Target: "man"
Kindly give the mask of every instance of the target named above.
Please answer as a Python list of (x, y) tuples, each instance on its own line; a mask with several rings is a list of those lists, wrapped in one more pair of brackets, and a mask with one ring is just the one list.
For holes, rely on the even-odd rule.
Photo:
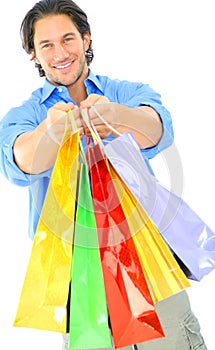
[[(3, 174), (12, 182), (21, 186), (29, 186), (29, 199), (30, 203), (29, 222), (29, 235), (33, 239), (53, 167), (59, 147), (65, 130), (66, 112), (70, 110), (75, 110), (74, 116), (79, 132), (83, 134), (83, 122), (81, 116), (80, 109), (89, 107), (91, 118), (101, 139), (110, 141), (120, 133), (132, 131), (145, 158), (149, 160), (173, 142), (173, 134), (171, 116), (160, 101), (160, 96), (147, 85), (133, 82), (113, 80), (104, 76), (94, 75), (89, 68), (93, 55), (90, 26), (86, 15), (72, 0), (42, 0), (34, 5), (32, 9), (27, 13), (22, 23), (21, 32), (23, 47), (31, 57), (39, 71), (40, 77), (45, 76), (44, 86), (34, 92), (29, 99), (19, 107), (11, 109), (1, 122), (0, 129), (0, 168)], [(162, 324), (166, 337), (137, 345), (139, 349), (148, 350), (183, 350), (194, 349), (205, 350), (206, 346), (200, 332), (199, 324), (192, 312), (186, 292), (182, 292), (177, 295), (158, 303), (156, 309)], [(94, 104), (104, 120), (115, 129), (116, 133), (111, 130), (90, 108)], [(65, 337), (64, 349), (68, 348)]]

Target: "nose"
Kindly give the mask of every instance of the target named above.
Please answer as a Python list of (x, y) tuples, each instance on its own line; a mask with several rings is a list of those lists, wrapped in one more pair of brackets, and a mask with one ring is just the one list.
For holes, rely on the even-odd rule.
[(60, 45), (55, 45), (54, 52), (54, 58), (56, 62), (64, 61), (65, 59), (69, 57), (69, 52), (62, 46), (64, 45), (58, 44)]

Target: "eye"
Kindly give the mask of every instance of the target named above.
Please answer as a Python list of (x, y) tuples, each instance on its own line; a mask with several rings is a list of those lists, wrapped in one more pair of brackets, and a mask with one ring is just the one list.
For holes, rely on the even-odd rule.
[(50, 43), (46, 43), (42, 45), (41, 48), (43, 49), (47, 49), (51, 47), (53, 45)]
[(64, 39), (65, 44), (66, 43), (68, 43), (72, 41), (73, 39), (73, 37), (69, 37), (71, 36), (67, 37)]

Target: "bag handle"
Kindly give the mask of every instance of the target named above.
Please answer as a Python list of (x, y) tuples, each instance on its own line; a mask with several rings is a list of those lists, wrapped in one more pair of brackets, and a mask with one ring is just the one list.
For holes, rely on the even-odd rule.
[[(92, 138), (94, 143), (99, 143), (101, 147), (103, 144), (102, 140), (97, 131), (90, 117), (89, 110), (89, 108), (84, 108), (86, 109), (82, 109), (82, 116), (85, 123), (89, 130), (90, 130)], [(115, 129), (111, 124), (106, 121), (98, 111), (95, 106), (96, 105), (94, 105), (90, 107), (96, 114), (103, 123), (113, 132), (119, 136), (123, 135)]]
[[(72, 131), (75, 133), (79, 132), (78, 127), (77, 129), (77, 125), (75, 121), (74, 114), (72, 110), (69, 110), (67, 113), (68, 118), (70, 121), (72, 127)], [(81, 157), (83, 162), (86, 164), (87, 164), (86, 156), (85, 153), (82, 142), (81, 143), (80, 137), (79, 135), (79, 139), (80, 155)], [(68, 125), (68, 120), (67, 123)]]
[(94, 143), (95, 144), (99, 143), (100, 146), (103, 146), (102, 140), (101, 139), (90, 117), (89, 110), (89, 108), (84, 108), (86, 109), (82, 109), (81, 114), (82, 112), (82, 117), (84, 121), (85, 124), (90, 131), (92, 138), (92, 139)]
[(98, 111), (95, 106), (94, 104), (91, 108), (92, 108), (95, 113), (96, 113), (99, 118), (108, 128), (119, 136), (123, 135), (119, 132), (113, 127), (112, 126), (111, 124), (106, 121)]

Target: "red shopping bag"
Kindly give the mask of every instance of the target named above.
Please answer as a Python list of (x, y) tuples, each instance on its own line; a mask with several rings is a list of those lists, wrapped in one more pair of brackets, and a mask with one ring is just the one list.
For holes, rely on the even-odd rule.
[(164, 335), (160, 322), (155, 310), (154, 304), (147, 285), (134, 243), (131, 236), (128, 224), (108, 168), (107, 162), (101, 149), (98, 143), (92, 147), (88, 146), (88, 156), (90, 171), (92, 193), (98, 236), (108, 308), (110, 319), (111, 327), (115, 348), (125, 347), (137, 343), (163, 337)]

